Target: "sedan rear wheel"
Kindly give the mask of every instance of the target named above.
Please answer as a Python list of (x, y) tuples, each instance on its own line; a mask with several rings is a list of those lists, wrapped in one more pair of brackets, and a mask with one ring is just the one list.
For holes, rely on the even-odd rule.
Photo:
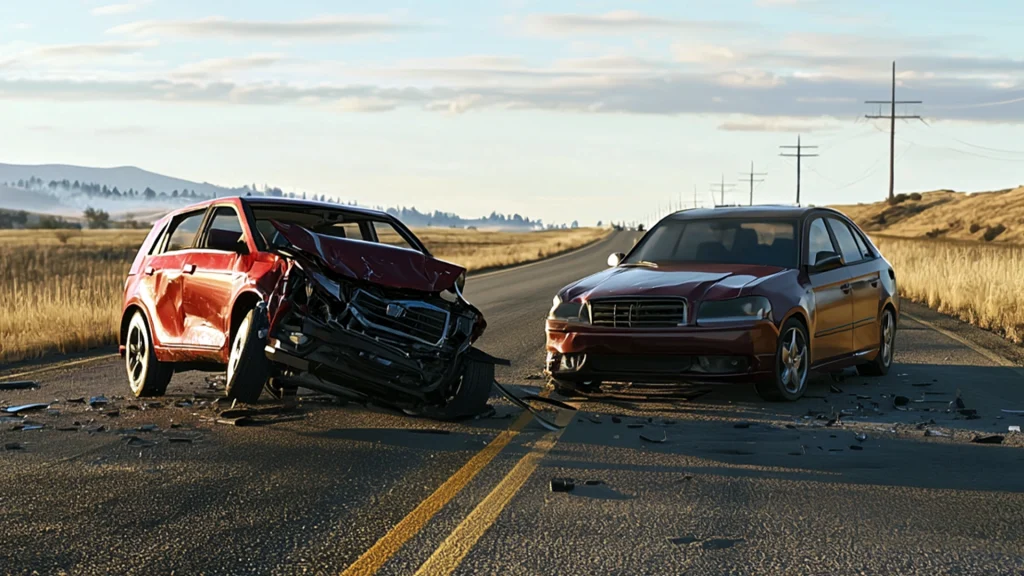
[(146, 320), (141, 312), (135, 312), (130, 322), (125, 344), (125, 356), (126, 370), (131, 390), (136, 397), (149, 397), (163, 395), (173, 374), (171, 365), (159, 361), (155, 356), (152, 341)]
[(887, 374), (892, 364), (894, 355), (896, 327), (894, 314), (891, 309), (885, 308), (882, 314), (879, 325), (880, 342), (877, 356), (873, 361), (857, 366), (858, 373), (867, 376), (883, 376)]
[(810, 358), (806, 328), (799, 320), (791, 319), (784, 324), (777, 346), (774, 377), (756, 384), (757, 393), (763, 398), (769, 400), (783, 400), (794, 401), (802, 397), (806, 390), (809, 370)]

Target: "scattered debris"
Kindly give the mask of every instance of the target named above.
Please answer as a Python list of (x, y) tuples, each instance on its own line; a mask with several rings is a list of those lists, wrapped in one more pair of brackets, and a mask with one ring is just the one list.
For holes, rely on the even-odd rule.
[(179, 437), (168, 437), (167, 440), (171, 443), (192, 443), (194, 439), (187, 437)]
[(1021, 432), (1021, 427), (1018, 425), (1012, 425), (1008, 427), (1008, 431), (1011, 432)]
[(898, 410), (904, 411), (908, 410), (907, 406), (909, 405), (911, 401), (908, 397), (898, 395), (893, 397), (893, 407)]
[(921, 383), (916, 383), (912, 384), (912, 386), (917, 387), (927, 387), (932, 385), (932, 383), (930, 382), (923, 382)]
[(622, 422), (622, 420), (620, 417), (616, 416), (612, 416), (611, 419), (612, 422), (618, 424)]
[(9, 442), (4, 445), (4, 449), (8, 451), (15, 451), (24, 449), (24, 445), (18, 442)]
[(827, 451), (832, 452), (841, 452), (844, 450), (841, 448), (831, 448)]
[(869, 400), (873, 397), (869, 395), (856, 394), (856, 399), (859, 400)]
[(950, 435), (946, 433), (937, 430), (931, 429), (926, 429), (924, 435), (927, 437), (949, 437)]
[(752, 423), (750, 422), (741, 422), (734, 424), (734, 428), (741, 429), (747, 429), (751, 427)]
[(962, 409), (957, 411), (960, 415), (965, 417), (965, 419), (970, 420), (980, 419), (982, 417), (977, 414), (977, 409)]
[(858, 442), (862, 442), (867, 441), (868, 437), (865, 433), (861, 432), (861, 433), (856, 434), (855, 438)]
[(26, 425), (21, 427), (22, 432), (23, 431), (29, 431), (40, 430), (44, 428), (44, 426), (42, 425)]
[(569, 478), (553, 478), (550, 483), (550, 488), (551, 492), (569, 492), (573, 490), (575, 486), (573, 479)]
[(844, 392), (840, 388), (834, 385), (830, 385), (830, 392), (836, 394), (841, 394)]
[(95, 407), (105, 406), (109, 402), (107, 398), (102, 395), (94, 396), (89, 399), (88, 403), (90, 407), (97, 408)]
[(591, 422), (595, 424), (602, 424), (602, 420), (601, 420), (599, 415), (595, 414), (589, 414), (588, 416), (587, 414), (587, 419)]
[(972, 443), (985, 444), (1002, 444), (1005, 436), (999, 435), (987, 435), (983, 436), (975, 436), (971, 441)]
[(156, 443), (151, 441), (140, 438), (136, 436), (127, 436), (125, 444), (129, 446), (146, 448), (151, 447), (156, 445)]
[(21, 390), (39, 388), (38, 382), (32, 381), (12, 381), (8, 382), (4, 382), (0, 383), (0, 390), (4, 391), (17, 390)]
[(146, 424), (138, 427), (138, 431), (143, 432), (154, 432), (160, 430), (156, 424)]
[(65, 403), (74, 404), (82, 404), (86, 403), (84, 397), (77, 397), (75, 398), (69, 398), (65, 400)]
[(863, 446), (857, 445), (850, 445), (849, 448), (851, 450), (857, 451), (861, 451), (864, 449)]
[(662, 429), (662, 437), (660, 438), (649, 436), (643, 433), (640, 434), (640, 439), (652, 443), (663, 443), (667, 441), (667, 433)]
[(1024, 415), (1024, 410), (1023, 410), (1002, 409), (1001, 412), (1004, 413), (1009, 414)]
[(253, 422), (252, 418), (245, 416), (241, 416), (234, 418), (219, 418), (215, 419), (216, 424), (220, 424), (234, 426), (244, 426), (251, 425)]
[(48, 408), (49, 404), (45, 403), (32, 403), (34, 404), (29, 404), (7, 407), (4, 412), (14, 414), (18, 414), (24, 412), (29, 412)]
[(80, 427), (76, 426), (62, 426), (64, 427), (59, 427), (55, 429), (58, 431), (62, 431), (67, 432), (72, 431), (78, 431)]

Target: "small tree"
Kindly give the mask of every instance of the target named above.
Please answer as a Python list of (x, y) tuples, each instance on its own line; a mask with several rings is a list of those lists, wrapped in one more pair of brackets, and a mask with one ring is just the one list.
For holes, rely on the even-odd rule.
[(88, 223), (90, 228), (95, 229), (106, 229), (110, 227), (110, 217), (107, 212), (89, 207), (85, 210), (83, 214)]

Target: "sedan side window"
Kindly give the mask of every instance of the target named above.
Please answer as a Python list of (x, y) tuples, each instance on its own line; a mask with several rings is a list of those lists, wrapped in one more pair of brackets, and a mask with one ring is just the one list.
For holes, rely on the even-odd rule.
[(846, 223), (834, 218), (829, 218), (829, 223), (838, 244), (845, 264), (855, 263), (864, 260), (863, 254), (858, 246), (853, 234), (849, 227)]
[(809, 227), (807, 263), (813, 266), (818, 260), (818, 255), (823, 252), (836, 252), (835, 248), (824, 221), (822, 218), (816, 218)]
[(189, 249), (193, 246), (195, 238), (202, 223), (205, 215), (205, 210), (203, 210), (178, 216), (173, 220), (169, 228), (169, 236), (162, 252), (169, 252)]

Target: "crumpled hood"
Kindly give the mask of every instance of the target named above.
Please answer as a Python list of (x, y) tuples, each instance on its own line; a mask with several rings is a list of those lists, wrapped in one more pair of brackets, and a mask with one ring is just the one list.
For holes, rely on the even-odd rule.
[(687, 298), (690, 302), (733, 298), (750, 293), (750, 289), (771, 276), (792, 271), (776, 267), (751, 265), (695, 264), (664, 265), (657, 268), (643, 267), (616, 267), (588, 277), (566, 288), (562, 296), (565, 301), (590, 300), (600, 298), (631, 296), (670, 296)]
[(378, 243), (339, 238), (315, 233), (303, 227), (275, 221), (274, 225), (293, 246), (316, 258), (329, 270), (340, 275), (390, 288), (437, 292), (451, 288), (465, 269), (457, 265), (436, 259), (414, 250)]

